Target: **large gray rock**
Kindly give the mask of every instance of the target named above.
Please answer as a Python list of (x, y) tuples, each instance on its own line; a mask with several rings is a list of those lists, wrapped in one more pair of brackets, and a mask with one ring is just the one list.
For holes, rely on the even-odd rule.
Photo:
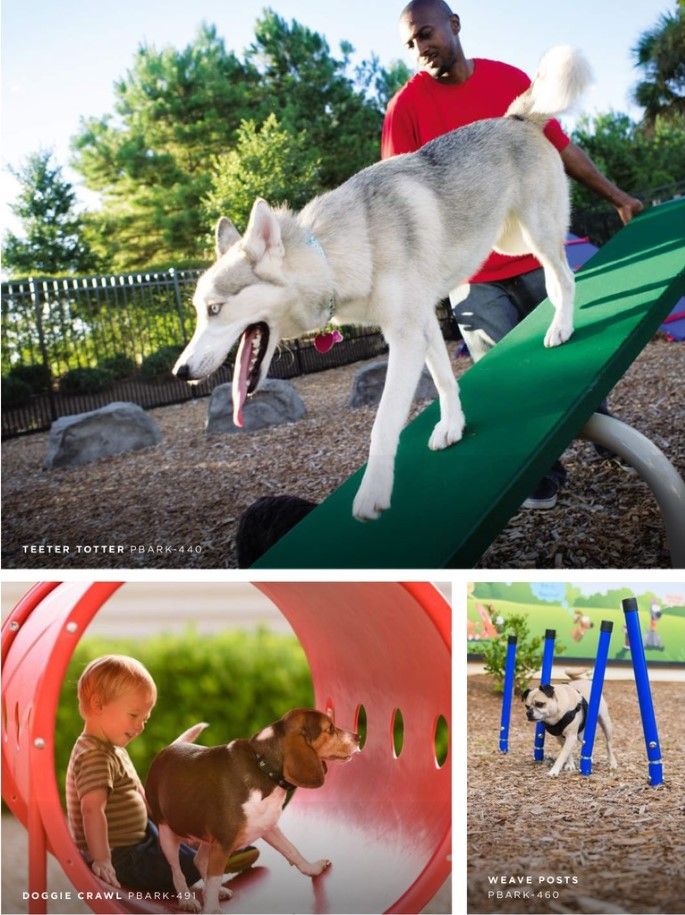
[[(303, 402), (293, 385), (284, 380), (267, 378), (256, 392), (248, 398), (243, 408), (244, 431), (252, 431), (299, 420), (305, 415), (306, 410)], [(212, 391), (208, 412), (207, 433), (231, 433), (241, 431), (233, 422), (232, 415), (233, 410), (231, 385), (227, 383), (218, 386)]]
[(107, 457), (156, 445), (161, 439), (161, 434), (154, 420), (136, 403), (116, 402), (93, 411), (62, 417), (53, 423), (50, 430), (47, 457), (44, 464), (45, 469), (68, 466), (79, 466)]
[[(372, 406), (379, 403), (384, 387), (387, 371), (387, 359), (362, 366), (355, 374), (349, 403), (350, 407)], [(425, 367), (420, 377), (414, 397), (416, 401), (436, 400), (438, 394), (431, 376)]]

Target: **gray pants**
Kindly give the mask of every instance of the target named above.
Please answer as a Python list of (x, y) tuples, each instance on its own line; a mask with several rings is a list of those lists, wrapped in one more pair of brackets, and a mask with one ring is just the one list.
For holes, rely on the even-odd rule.
[[(480, 359), (511, 330), (521, 322), (547, 296), (543, 268), (539, 269), (494, 283), (470, 284), (468, 296), (453, 305), (453, 313), (457, 321), (464, 341), (474, 362)], [(565, 472), (560, 462), (556, 461), (548, 475), (555, 475), (560, 482), (565, 481)], [(597, 408), (598, 412), (609, 414), (606, 398)], [(449, 297), (454, 300), (454, 292)]]
[(546, 296), (543, 270), (540, 268), (516, 277), (495, 283), (471, 284), (468, 296), (452, 308), (468, 350), (474, 362), (479, 360), (500, 340), (532, 311)]

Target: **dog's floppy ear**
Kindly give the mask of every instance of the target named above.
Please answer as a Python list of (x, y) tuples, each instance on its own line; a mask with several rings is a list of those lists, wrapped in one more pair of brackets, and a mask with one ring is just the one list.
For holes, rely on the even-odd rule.
[(286, 736), (283, 741), (283, 770), (284, 778), (289, 782), (299, 787), (316, 788), (323, 785), (325, 776), (325, 768), (321, 759), (302, 734), (294, 733)]
[(222, 216), (218, 221), (215, 228), (215, 248), (217, 259), (223, 255), (236, 241), (240, 239), (240, 234), (228, 217)]
[(530, 689), (526, 689), (521, 695), (522, 702), (523, 701), (525, 701), (530, 692)]
[(551, 684), (545, 684), (540, 686), (540, 690), (549, 698), (553, 697), (555, 693), (554, 688)]
[(256, 264), (262, 260), (266, 254), (279, 259), (284, 253), (281, 235), (280, 225), (273, 211), (266, 201), (261, 198), (257, 198), (253, 206), (248, 224), (242, 244), (243, 249), (252, 262)]

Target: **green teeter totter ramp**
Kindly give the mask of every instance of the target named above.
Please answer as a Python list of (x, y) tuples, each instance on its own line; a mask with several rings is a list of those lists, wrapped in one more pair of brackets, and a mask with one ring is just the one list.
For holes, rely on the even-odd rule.
[(426, 445), (440, 413), (435, 401), (405, 428), (400, 440), (391, 508), (377, 521), (361, 523), (351, 517), (352, 500), (361, 481), (362, 467), (256, 563), (257, 568), (471, 568), (520, 506), (540, 478), (587, 422), (601, 401), (621, 378), (685, 290), (685, 200), (678, 200), (647, 210), (616, 234), (577, 274), (574, 335), (565, 345), (547, 350), (542, 341), (552, 316), (552, 305), (546, 301), (460, 379), (460, 387), (467, 428), (461, 442), (441, 452), (431, 452)]

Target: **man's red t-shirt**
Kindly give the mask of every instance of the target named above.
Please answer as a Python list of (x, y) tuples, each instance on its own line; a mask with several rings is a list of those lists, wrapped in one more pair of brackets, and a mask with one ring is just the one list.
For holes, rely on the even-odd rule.
[[(530, 86), (530, 80), (524, 72), (505, 63), (476, 58), (472, 75), (463, 84), (453, 85), (440, 83), (424, 71), (418, 73), (392, 98), (388, 106), (382, 130), (381, 155), (383, 159), (399, 154), (415, 151), (431, 140), (449, 131), (481, 119), (503, 116), (513, 100)], [(538, 268), (541, 264), (531, 255), (507, 256), (493, 252), (469, 282), (493, 282), (525, 273)], [(570, 143), (557, 120), (550, 120), (544, 130), (545, 135), (560, 152)]]

